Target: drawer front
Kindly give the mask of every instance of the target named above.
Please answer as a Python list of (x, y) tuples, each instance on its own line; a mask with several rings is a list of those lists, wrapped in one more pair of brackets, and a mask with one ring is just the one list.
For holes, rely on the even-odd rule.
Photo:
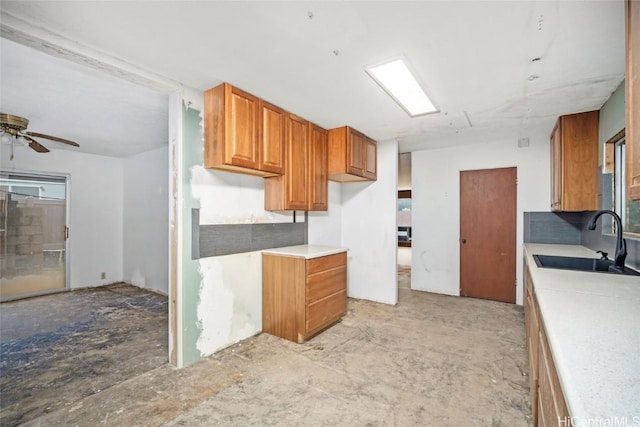
[(341, 266), (346, 266), (347, 260), (346, 256), (346, 252), (336, 254), (307, 260), (307, 274), (310, 275), (322, 271), (330, 269)]
[(341, 291), (346, 291), (346, 267), (342, 266), (307, 276), (306, 297), (306, 302), (309, 304)]
[(346, 313), (347, 305), (346, 291), (341, 291), (307, 306), (306, 327), (306, 332), (307, 334), (328, 325), (339, 318)]

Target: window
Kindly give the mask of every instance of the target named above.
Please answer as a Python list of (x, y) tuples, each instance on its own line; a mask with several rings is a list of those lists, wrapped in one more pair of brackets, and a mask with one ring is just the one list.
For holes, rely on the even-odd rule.
[[(612, 146), (608, 145), (609, 150), (613, 147), (613, 168), (612, 172), (613, 198), (612, 209), (621, 217), (625, 233), (628, 233), (640, 235), (640, 201), (632, 201), (627, 199), (626, 160), (626, 149), (625, 138), (623, 137), (614, 142)], [(615, 222), (612, 221), (612, 232), (617, 233)]]

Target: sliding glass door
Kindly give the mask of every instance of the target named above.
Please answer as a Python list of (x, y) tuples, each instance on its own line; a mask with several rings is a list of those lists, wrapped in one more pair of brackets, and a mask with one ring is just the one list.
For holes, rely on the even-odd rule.
[(46, 293), (66, 288), (67, 242), (68, 233), (67, 224), (67, 178), (63, 176), (34, 175), (9, 172), (0, 172), (0, 299), (5, 300)]

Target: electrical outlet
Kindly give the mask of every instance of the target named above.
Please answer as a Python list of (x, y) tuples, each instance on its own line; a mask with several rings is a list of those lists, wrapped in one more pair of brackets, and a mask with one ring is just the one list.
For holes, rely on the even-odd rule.
[(104, 280), (105, 278), (106, 280), (106, 272), (101, 272), (100, 277), (100, 278)]

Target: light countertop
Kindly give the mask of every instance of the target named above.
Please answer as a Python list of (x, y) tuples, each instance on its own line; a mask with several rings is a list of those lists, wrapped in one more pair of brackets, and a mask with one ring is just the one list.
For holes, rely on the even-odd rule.
[(298, 245), (294, 246), (283, 247), (264, 250), (261, 253), (295, 257), (299, 257), (309, 259), (331, 255), (347, 251), (347, 248), (339, 247), (315, 245)]
[(538, 268), (531, 255), (537, 254), (598, 258), (598, 254), (588, 248), (572, 245), (528, 244), (524, 245), (525, 253), (532, 277), (541, 315), (568, 408), (576, 426), (599, 425), (613, 425), (614, 420), (625, 420), (626, 424), (618, 425), (640, 425), (640, 277), (598, 273)]

